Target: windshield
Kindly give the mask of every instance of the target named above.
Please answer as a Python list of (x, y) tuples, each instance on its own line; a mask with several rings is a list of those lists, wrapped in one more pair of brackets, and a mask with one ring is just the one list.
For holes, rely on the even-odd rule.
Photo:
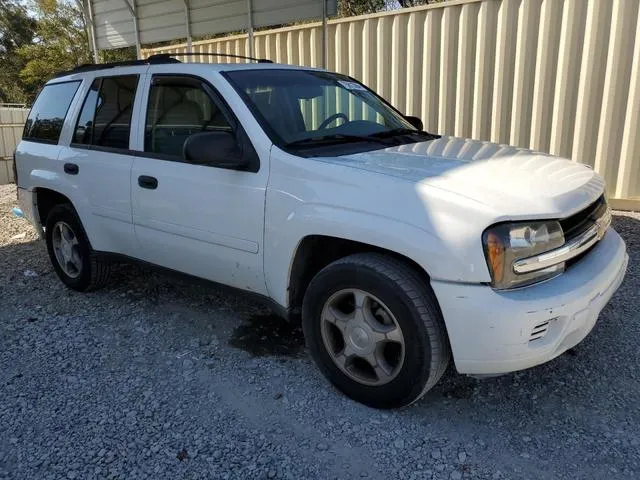
[(306, 70), (270, 69), (242, 70), (227, 72), (226, 77), (243, 97), (274, 143), (284, 147), (291, 146), (310, 147), (321, 144), (359, 141), (382, 144), (386, 143), (381, 138), (395, 135), (418, 133), (401, 115), (370, 90), (346, 76), (333, 73)]

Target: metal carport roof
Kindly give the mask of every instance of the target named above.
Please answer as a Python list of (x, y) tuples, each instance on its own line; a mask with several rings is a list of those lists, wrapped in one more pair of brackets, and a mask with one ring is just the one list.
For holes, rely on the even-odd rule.
[[(193, 37), (245, 30), (252, 39), (254, 28), (284, 24), (311, 19), (323, 18), (326, 26), (326, 16), (335, 14), (337, 7), (337, 0), (83, 0), (84, 14), (89, 27), (95, 61), (97, 61), (97, 50), (136, 46), (139, 58), (141, 45), (187, 38), (189, 46)], [(253, 54), (253, 42), (249, 41), (249, 55)]]

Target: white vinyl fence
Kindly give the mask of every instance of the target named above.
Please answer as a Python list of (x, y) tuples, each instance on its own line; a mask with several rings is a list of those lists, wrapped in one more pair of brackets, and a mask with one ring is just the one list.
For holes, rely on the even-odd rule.
[[(563, 156), (591, 165), (605, 177), (609, 194), (615, 207), (640, 209), (640, 28), (638, 0), (454, 0), (444, 3), (329, 21), (328, 69), (351, 75), (371, 87), (405, 113), (421, 116), (428, 131), (518, 145)], [(283, 63), (322, 66), (322, 29), (319, 23), (255, 32), (255, 55)], [(248, 55), (247, 35), (240, 35), (193, 43), (195, 53), (215, 52)], [(169, 47), (147, 50), (143, 54), (186, 52), (186, 43)], [(195, 57), (200, 61), (208, 61), (208, 57)]]
[(0, 104), (0, 185), (10, 183), (14, 181), (12, 164), (13, 160), (12, 158), (16, 147), (21, 138), (23, 129), (29, 110), (20, 105), (14, 105)]

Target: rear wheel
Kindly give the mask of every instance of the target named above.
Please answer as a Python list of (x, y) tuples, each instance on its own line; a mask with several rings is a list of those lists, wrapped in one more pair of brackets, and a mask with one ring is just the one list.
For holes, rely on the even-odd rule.
[(107, 281), (109, 272), (109, 263), (100, 260), (94, 255), (81, 223), (73, 207), (67, 204), (53, 206), (47, 218), (45, 233), (45, 238), (50, 259), (58, 277), (70, 288), (79, 291), (86, 291), (99, 288)]
[(393, 408), (409, 404), (417, 400), (433, 386), (443, 374), (449, 362), (450, 352), (445, 326), (435, 297), (430, 287), (413, 267), (400, 260), (381, 254), (355, 254), (332, 263), (315, 276), (306, 292), (303, 307), (303, 329), (312, 358), (325, 375), (336, 387), (355, 400), (376, 408)]

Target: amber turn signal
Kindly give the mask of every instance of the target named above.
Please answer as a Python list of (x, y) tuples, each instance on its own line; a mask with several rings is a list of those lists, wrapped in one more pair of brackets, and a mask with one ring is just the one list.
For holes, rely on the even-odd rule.
[(486, 239), (486, 248), (489, 265), (492, 271), (492, 277), (495, 282), (502, 282), (504, 275), (505, 247), (502, 241), (496, 233), (489, 232)]

